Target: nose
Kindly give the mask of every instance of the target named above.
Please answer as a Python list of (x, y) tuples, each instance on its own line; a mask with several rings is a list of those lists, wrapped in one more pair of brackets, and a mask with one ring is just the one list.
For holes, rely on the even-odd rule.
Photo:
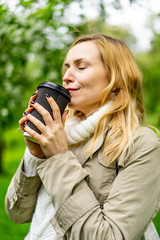
[(75, 81), (74, 80), (74, 75), (72, 70), (71, 69), (70, 67), (69, 69), (67, 69), (62, 79), (63, 79), (63, 82), (67, 83)]

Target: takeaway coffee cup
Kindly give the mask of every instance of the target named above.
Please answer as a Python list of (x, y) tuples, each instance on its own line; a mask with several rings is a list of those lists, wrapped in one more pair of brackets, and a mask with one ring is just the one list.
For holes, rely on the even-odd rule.
[[(70, 101), (71, 97), (69, 91), (63, 87), (55, 83), (46, 81), (47, 82), (40, 83), (37, 88), (38, 90), (37, 96), (35, 102), (37, 102), (41, 105), (51, 114), (52, 118), (53, 118), (52, 110), (46, 98), (46, 94), (47, 94), (52, 97), (53, 97), (59, 107), (61, 114), (62, 115), (67, 105)], [(45, 124), (42, 116), (40, 115), (36, 109), (32, 109), (34, 110), (31, 113), (32, 115), (38, 119), (44, 124)], [(31, 122), (29, 120), (27, 123), (28, 126), (38, 133), (41, 134), (40, 130)], [(36, 142), (36, 140), (31, 137), (27, 132), (23, 132), (25, 133), (23, 135), (30, 140), (31, 140), (34, 142)]]

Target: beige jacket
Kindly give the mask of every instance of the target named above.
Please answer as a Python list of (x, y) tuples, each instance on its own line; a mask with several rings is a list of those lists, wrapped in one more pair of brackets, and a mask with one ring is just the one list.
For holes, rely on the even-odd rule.
[(118, 160), (119, 173), (116, 177), (116, 164), (107, 167), (103, 154), (103, 147), (104, 137), (102, 137), (96, 146), (92, 160), (85, 153), (88, 144), (84, 144), (75, 149), (55, 155), (44, 162), (38, 167), (38, 174), (33, 177), (29, 177), (25, 176), (22, 170), (23, 166), (23, 159), (11, 182), (6, 195), (6, 210), (8, 215), (14, 222), (19, 223), (30, 222), (36, 203), (38, 190), (42, 182), (52, 199), (56, 212), (55, 216), (51, 222), (59, 238), (74, 240), (129, 240), (150, 239), (147, 234), (143, 235), (150, 223), (160, 208), (160, 141), (156, 134), (150, 129), (145, 127), (140, 127), (133, 135), (133, 141), (127, 145)]

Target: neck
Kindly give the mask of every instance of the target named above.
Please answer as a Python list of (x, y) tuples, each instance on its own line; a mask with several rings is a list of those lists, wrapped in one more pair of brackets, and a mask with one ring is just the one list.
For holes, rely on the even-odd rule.
[(100, 104), (98, 103), (96, 104), (94, 104), (84, 108), (76, 109), (74, 110), (80, 112), (81, 113), (83, 114), (78, 114), (82, 116), (82, 119), (85, 119), (90, 116), (100, 108)]

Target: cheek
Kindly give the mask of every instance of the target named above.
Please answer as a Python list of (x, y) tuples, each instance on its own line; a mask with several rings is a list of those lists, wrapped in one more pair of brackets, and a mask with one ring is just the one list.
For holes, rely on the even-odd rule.
[(83, 87), (83, 90), (87, 92), (92, 91), (90, 92), (96, 93), (94, 92), (98, 93), (98, 96), (103, 90), (103, 89), (107, 87), (108, 83), (108, 82), (106, 74), (107, 73), (101, 74), (101, 71), (95, 71), (94, 73), (92, 72), (88, 72), (86, 77), (86, 74), (85, 77), (80, 80), (79, 78), (79, 81)]

